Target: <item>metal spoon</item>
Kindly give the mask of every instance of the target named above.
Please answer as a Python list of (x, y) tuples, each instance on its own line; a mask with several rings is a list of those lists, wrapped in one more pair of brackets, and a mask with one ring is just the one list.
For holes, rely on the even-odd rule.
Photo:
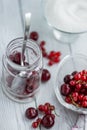
[[(15, 78), (13, 79), (11, 87), (12, 91), (16, 92), (17, 93), (22, 93), (23, 92), (25, 87), (27, 74), (26, 71), (22, 71), (18, 74), (17, 74)], [(31, 13), (26, 13), (25, 16), (25, 28), (24, 35), (24, 39), (22, 47), (21, 58), (21, 66), (25, 66), (24, 65), (23, 57), (26, 49), (26, 45), (29, 34), (30, 25), (31, 17)]]

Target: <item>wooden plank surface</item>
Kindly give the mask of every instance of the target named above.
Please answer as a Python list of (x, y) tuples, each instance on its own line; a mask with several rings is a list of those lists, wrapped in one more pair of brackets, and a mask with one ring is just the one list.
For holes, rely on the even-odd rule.
[[(38, 44), (39, 44), (41, 40), (45, 40), (47, 42), (46, 47), (48, 52), (52, 50), (60, 51), (62, 52), (62, 56), (61, 59), (66, 55), (70, 53), (69, 46), (66, 44), (62, 44), (56, 40), (52, 32), (52, 28), (49, 27), (44, 17), (42, 4), (41, 1), (42, 0), (13, 0), (15, 1), (9, 0), (0, 0), (0, 18), (1, 16), (0, 25), (0, 30), (1, 28), (0, 35), (0, 46), (1, 50), (0, 61), (0, 66), (2, 62), (1, 61), (2, 56), (5, 51), (6, 45), (13, 39), (17, 37), (23, 36), (23, 17), (26, 12), (31, 12), (32, 14), (32, 19), (30, 32), (31, 31), (35, 30), (39, 33), (39, 37)], [(38, 104), (42, 104), (46, 102), (49, 102), (55, 105), (56, 107), (57, 112), (60, 116), (56, 119), (56, 122), (54, 126), (51, 130), (71, 130), (71, 128), (73, 125), (77, 117), (77, 115), (76, 113), (69, 110), (68, 110), (62, 106), (61, 106), (56, 97), (53, 88), (55, 84), (55, 78), (57, 73), (57, 69), (58, 65), (56, 65), (52, 67), (48, 67), (47, 64), (47, 60), (44, 59), (43, 61), (44, 63), (44, 67), (48, 69), (51, 73), (51, 80), (45, 84), (41, 84), (41, 88), (37, 102)], [(8, 99), (3, 93), (1, 87), (0, 90), (0, 130), (31, 130), (31, 122), (33, 121), (29, 121), (26, 119), (24, 114), (27, 107), (28, 108), (30, 106), (35, 106), (34, 102), (29, 103), (25, 104), (19, 104)], [(83, 51), (86, 55), (86, 47), (87, 47), (86, 43), (87, 41), (86, 34), (81, 38), (85, 40), (81, 40), (76, 41), (76, 43), (71, 45), (74, 52), (79, 50), (79, 52)], [(84, 41), (85, 47), (83, 47), (82, 41), (83, 42)], [(0, 78), (1, 76), (1, 70), (0, 72)], [(45, 130), (43, 127), (42, 130)], [(79, 46), (80, 44), (80, 48)]]

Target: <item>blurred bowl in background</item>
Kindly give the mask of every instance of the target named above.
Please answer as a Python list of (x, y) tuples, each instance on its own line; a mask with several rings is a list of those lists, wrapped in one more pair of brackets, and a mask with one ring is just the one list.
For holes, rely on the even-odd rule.
[(87, 31), (87, 14), (86, 16), (87, 12), (87, 7), (86, 9), (87, 2), (83, 0), (84, 1), (76, 1), (70, 0), (72, 1), (66, 0), (67, 1), (63, 0), (42, 0), (43, 9), (45, 18), (49, 26), (52, 28), (54, 36), (55, 36), (55, 38), (61, 42), (66, 43), (72, 43), (78, 38), (79, 34), (81, 34)]

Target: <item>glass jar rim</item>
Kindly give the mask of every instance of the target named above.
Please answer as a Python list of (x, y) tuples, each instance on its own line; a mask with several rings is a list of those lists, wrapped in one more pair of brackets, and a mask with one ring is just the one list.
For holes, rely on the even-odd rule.
[(16, 38), (10, 41), (8, 45), (7, 44), (6, 52), (6, 56), (8, 61), (11, 66), (14, 66), (14, 68), (21, 71), (24, 70), (30, 70), (34, 69), (34, 67), (38, 66), (40, 58), (42, 57), (42, 54), (39, 46), (35, 41), (31, 39), (27, 39), (27, 43), (31, 44), (32, 46), (36, 46), (38, 50), (38, 56), (35, 62), (26, 66), (22, 66), (11, 61), (9, 58), (8, 50), (11, 45), (16, 43), (17, 41), (22, 42), (23, 42), (23, 37), (20, 37)]

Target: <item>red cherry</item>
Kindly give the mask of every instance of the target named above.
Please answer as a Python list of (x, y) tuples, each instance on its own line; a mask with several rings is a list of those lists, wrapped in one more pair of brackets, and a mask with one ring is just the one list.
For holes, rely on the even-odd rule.
[(82, 81), (86, 81), (87, 77), (84, 75), (81, 76)]
[(87, 74), (87, 71), (86, 70), (82, 70), (82, 74)]
[(72, 101), (70, 97), (68, 96), (65, 97), (65, 102), (69, 103), (70, 105), (72, 102)]
[(72, 77), (70, 74), (66, 74), (68, 75), (65, 75), (64, 80), (65, 83), (69, 83), (71, 81)]
[(39, 105), (38, 108), (41, 112), (42, 111), (44, 110), (44, 105)]
[(75, 86), (76, 83), (75, 80), (71, 80), (70, 83), (71, 86)]
[(83, 101), (87, 101), (87, 95), (83, 97)]
[(78, 97), (79, 100), (82, 101), (84, 96), (83, 94), (80, 94)]
[(45, 111), (46, 116), (47, 114), (51, 114), (52, 113), (51, 109), (47, 109), (49, 110)]
[(78, 101), (78, 95), (80, 95), (76, 92), (73, 92), (72, 95), (72, 97), (75, 102)]
[(76, 73), (74, 76), (75, 81), (76, 80), (80, 80), (81, 78), (81, 74), (80, 73)]
[(38, 126), (38, 122), (33, 122), (32, 125), (33, 128), (37, 128)]
[(29, 38), (36, 41), (38, 40), (39, 36), (38, 32), (34, 31), (33, 31), (30, 33), (30, 37)]
[(78, 92), (79, 92), (82, 86), (80, 83), (76, 85), (76, 88)]
[(76, 72), (78, 71), (74, 71), (70, 74), (73, 76), (78, 73)]
[(43, 69), (42, 72), (41, 81), (44, 82), (48, 81), (51, 77), (51, 76), (50, 72), (46, 69)]
[(31, 107), (27, 109), (25, 113), (25, 114), (28, 119), (33, 119), (37, 117), (38, 113), (38, 112), (35, 108)]
[(61, 86), (61, 90), (60, 90), (62, 95), (65, 96), (66, 96), (70, 94), (70, 88), (68, 84), (62, 84)]
[(40, 124), (42, 119), (41, 118), (37, 118), (36, 123), (37, 121), (39, 125)]
[(47, 102), (43, 105), (47, 105), (46, 106), (50, 107), (51, 104), (48, 102)]
[[(20, 65), (21, 63), (21, 53), (16, 51), (17, 52), (13, 52), (10, 56), (9, 54), (9, 59), (15, 63)], [(23, 62), (25, 60), (25, 56), (23, 56)]]
[(41, 124), (46, 128), (51, 128), (54, 124), (54, 120), (53, 115), (49, 114), (47, 115), (45, 115), (42, 119)]
[(82, 103), (82, 107), (87, 108), (87, 101), (83, 101)]

